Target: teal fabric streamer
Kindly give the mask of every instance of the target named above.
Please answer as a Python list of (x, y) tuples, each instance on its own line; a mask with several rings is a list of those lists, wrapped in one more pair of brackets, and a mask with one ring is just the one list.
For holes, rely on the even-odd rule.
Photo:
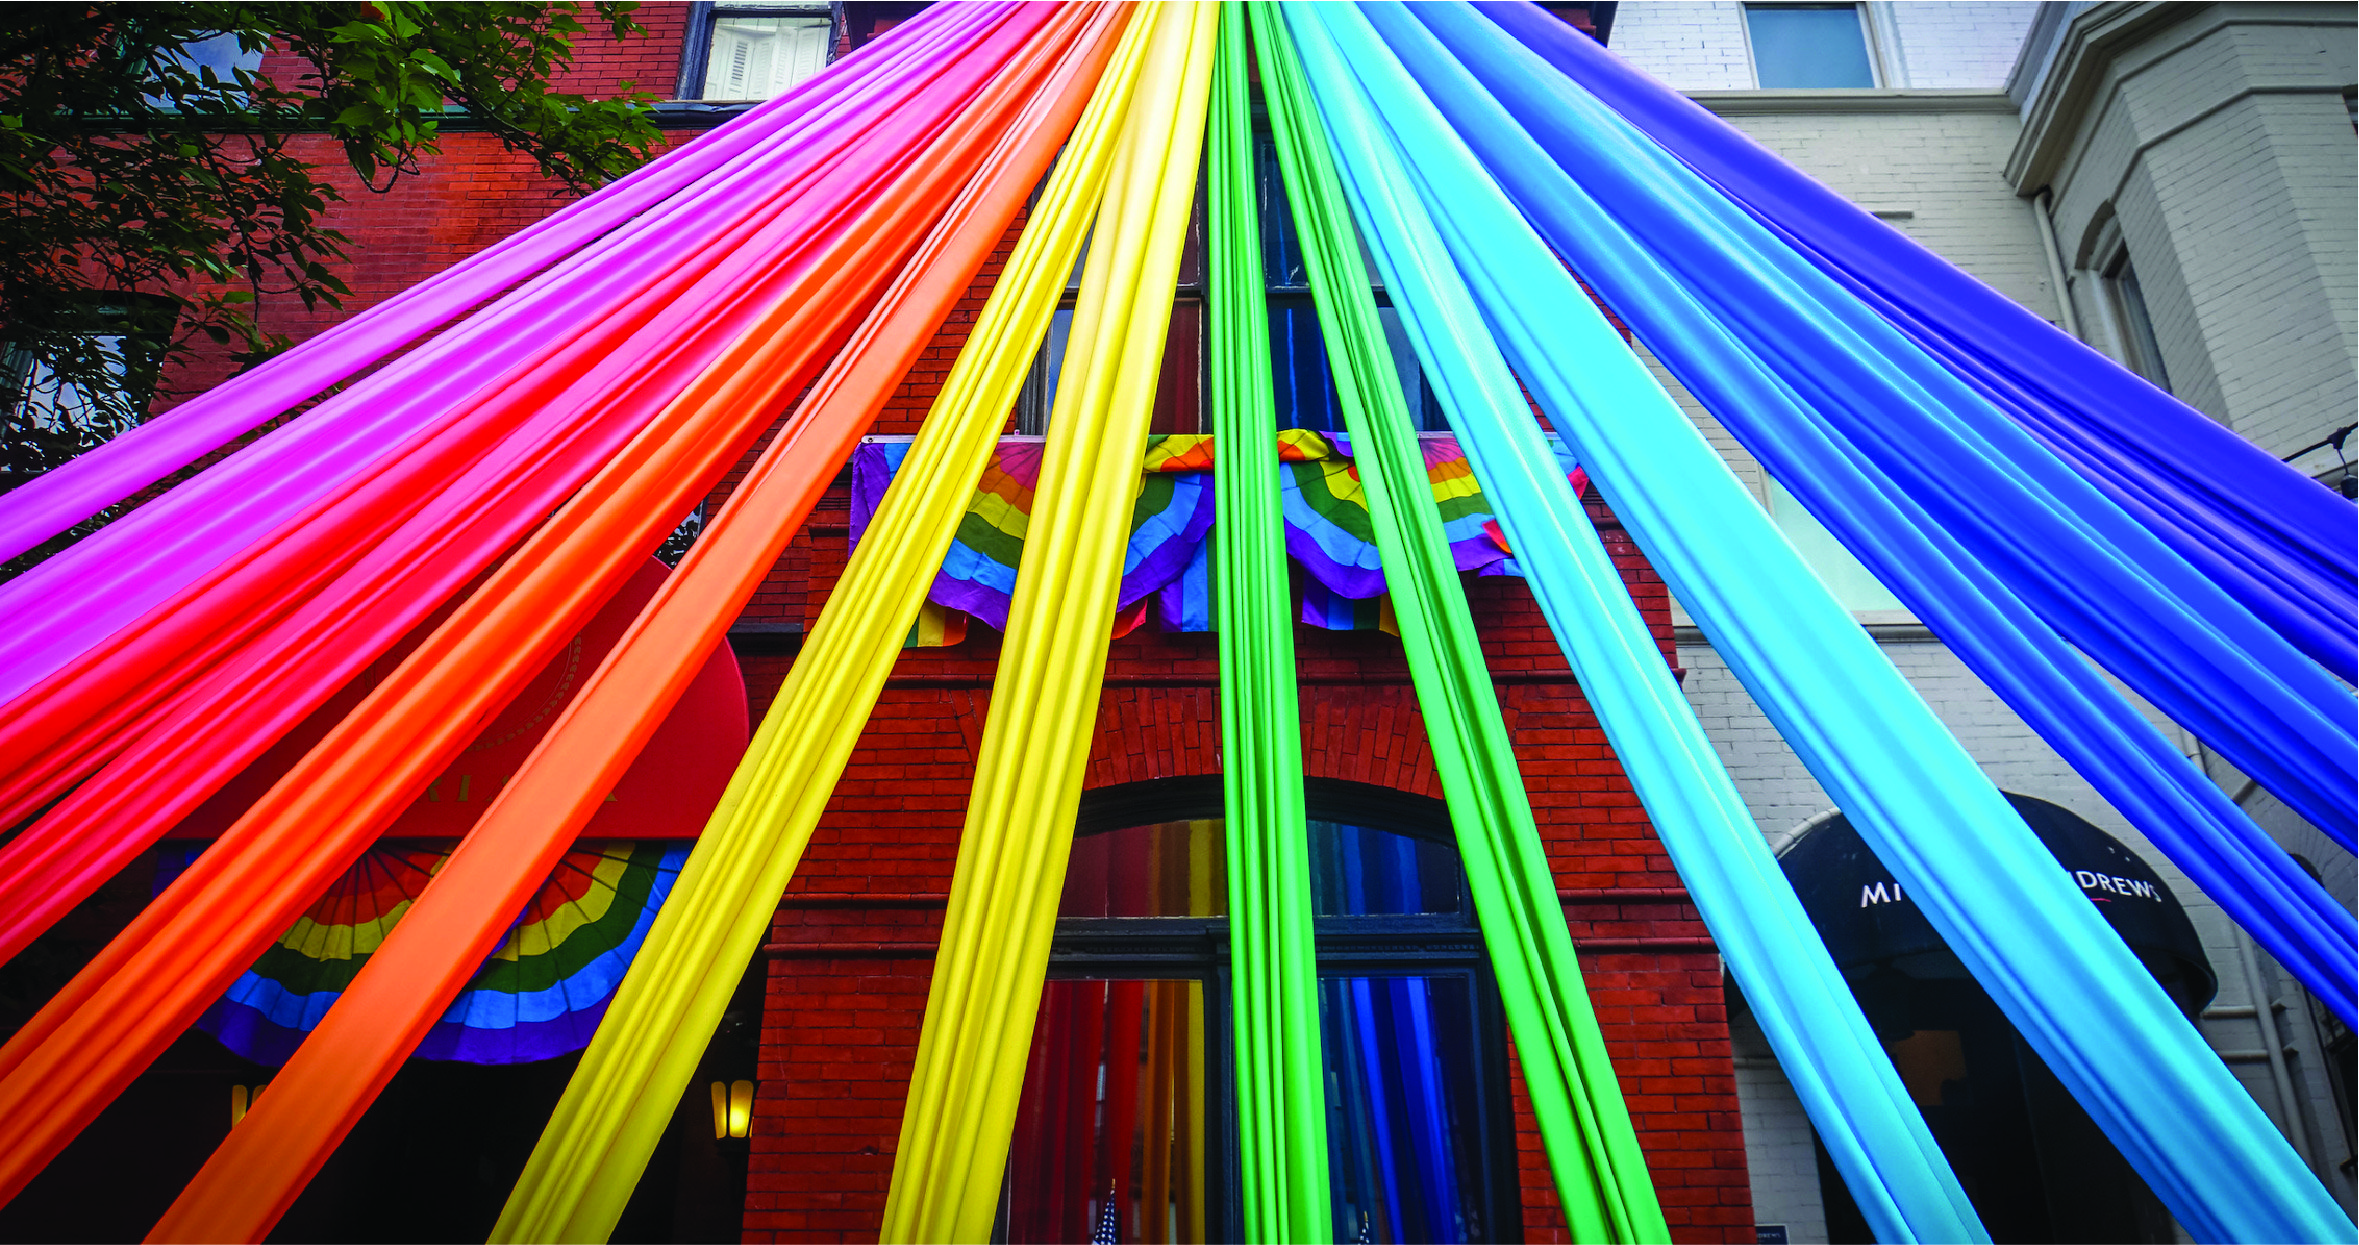
[[(1619, 214), (1584, 195), (1563, 193), (1510, 175), (1507, 188), (1531, 205), (1537, 226), (1712, 412), (1990, 686), (2127, 817), (2298, 977), (2350, 1021), (2359, 982), (2359, 927), (2347, 911), (2189, 761), (1961, 538), (1917, 501), (1930, 482), (1894, 479), (1884, 457), (1861, 449), (1780, 378), (1780, 360), (1748, 347), (1723, 328), (1723, 305), (1681, 284), (1662, 259), (1624, 229)], [(1430, 6), (1415, 13), (1464, 62), (1528, 70), (1499, 84), (1499, 97), (1541, 107), (1523, 91), (1554, 76), (1547, 67), (1463, 9)], [(1487, 118), (1475, 142), (1495, 167), (1547, 160), (1510, 126), (1504, 103), (1452, 92), (1468, 114)], [(1453, 62), (1410, 30), (1399, 46), (1413, 74), (1440, 75)], [(1959, 455), (1930, 466), (1947, 473)]]
[(1370, 56), (1364, 26), (1347, 58), (1325, 30), (1357, 24), (1343, 9), (1308, 21), (1291, 5), (1289, 17), (1363, 232), (1425, 370), (1497, 511), (1557, 642), (1811, 1119), (1879, 1241), (1989, 1241), (1965, 1194), (1685, 700), (1459, 276), (1368, 96), (1415, 97), (1415, 86), (1379, 48)]
[(2359, 540), (2348, 501), (1971, 276), (1794, 168), (1706, 109), (1640, 73), (1538, 6), (1516, 0), (1478, 0), (1474, 7), (1691, 166), (2023, 424), (2260, 616), (2346, 681), (2359, 681), (2359, 657), (2354, 654), (2355, 587), (2359, 587)]
[[(2359, 741), (2351, 692), (2049, 449), (1714, 188), (1465, 4), (1419, 5), (1414, 14), (1434, 36), (1514, 123), (1480, 127), (1469, 139), (1548, 240), (1585, 275), (1592, 265), (1569, 250), (1578, 232), (1558, 213), (1578, 206), (1541, 187), (1552, 165), (1681, 283), (1841, 439), (1896, 480), (1918, 504), (2059, 633), (2349, 849), (2359, 817)], [(1534, 168), (1501, 161), (1488, 146), (1511, 138), (1522, 130), (1544, 155)]]
[(1669, 1229), (1578, 968), (1577, 958), (1467, 603), (1431, 491), (1318, 112), (1280, 16), (1265, 5), (1249, 9), (1273, 131), (1325, 341), (1391, 588), (1407, 660), (1477, 916), (1566, 1222), (1577, 1240), (1668, 1243)]
[[(1509, 358), (1658, 569), (1771, 719), (1972, 973), (2181, 1222), (2202, 1240), (2346, 1241), (2350, 1222), (2208, 1046), (1867, 635), (1806, 568), (1709, 445), (1673, 405), (1472, 153), (1417, 90), (1372, 93), (1452, 256)], [(1315, 9), (1353, 62), (1390, 57), (1355, 11)], [(1384, 8), (1389, 36), (1423, 29), (1398, 5)]]

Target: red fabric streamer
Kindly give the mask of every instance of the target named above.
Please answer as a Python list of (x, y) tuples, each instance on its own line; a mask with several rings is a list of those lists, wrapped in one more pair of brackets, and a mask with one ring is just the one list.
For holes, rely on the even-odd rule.
[[(566, 849), (614, 778), (628, 766), (755, 587), (996, 246), (1070, 131), (1122, 28), (1126, 6), (1073, 6), (1041, 31), (1029, 54), (976, 103), (965, 142), (935, 159), (926, 180), (956, 185), (984, 173), (943, 219), (904, 274), (630, 633), (590, 678), (581, 695), (277, 1078), (276, 1110), (257, 1109), (223, 1145), (150, 1237), (155, 1240), (260, 1239), (284, 1211), (500, 938), (546, 860)], [(742, 370), (759, 373), (785, 352), (774, 348), (744, 361)], [(558, 575), (567, 549), (548, 550), (544, 577)]]
[[(479, 404), (480, 415), (344, 498), (316, 506), (239, 567), (211, 577), (84, 658), (21, 717), (0, 726), (0, 772), (15, 771), (0, 791), (0, 820), (26, 815), (117, 749), (128, 751), (0, 853), (0, 961), (18, 951), (273, 743), (533, 527), (703, 370), (807, 269), (827, 236), (810, 228), (876, 185), (938, 133), (947, 116), (905, 109), (845, 154), (837, 170), (865, 170), (834, 195), (802, 178), (783, 195), (714, 238), (697, 260), (644, 290), (597, 331)], [(29, 763), (12, 756), (45, 737), (57, 741)], [(74, 730), (59, 725), (103, 703)]]
[[(967, 110), (963, 91), (937, 88), (920, 107), (957, 118), (875, 203), (847, 202), (839, 218), (845, 235), (740, 343), (775, 360), (757, 375), (739, 366), (738, 347), (704, 374), (603, 469), (471, 598), (0, 1051), (0, 1115), (15, 1126), (0, 1142), (0, 1196), (12, 1196), (142, 1069), (355, 858), (593, 612), (665, 536), (675, 517), (737, 461), (782, 403), (807, 380), (951, 199), (956, 183), (939, 179), (991, 117)], [(964, 49), (943, 85), (994, 76), (1055, 10), (1025, 7), (995, 36)]]

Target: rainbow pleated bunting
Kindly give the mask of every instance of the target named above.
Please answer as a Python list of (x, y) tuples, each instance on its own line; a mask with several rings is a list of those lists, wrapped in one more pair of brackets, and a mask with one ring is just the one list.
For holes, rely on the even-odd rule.
[[(566, 1054), (585, 1046), (687, 856), (688, 843), (617, 842), (581, 845), (567, 853), (503, 940), (417, 1050), (419, 1057), (482, 1064), (522, 1063)], [(201, 1017), (197, 1025), (242, 1057), (272, 1065), (283, 1063), (326, 1013), (448, 856), (442, 845), (387, 845), (369, 851)], [(204, 845), (167, 847), (158, 865), (155, 887), (159, 892), (184, 870)]]
[[(1384, 578), (1346, 433), (1287, 428), (1279, 433), (1282, 500), (1289, 554), (1305, 571), (1299, 619), (1328, 630), (1391, 630)], [(1168, 631), (1202, 631), (1210, 628), (1207, 538), (1213, 518), (1214, 447), (1208, 434), (1163, 434), (1148, 439), (1125, 561), (1117, 635), (1143, 622), (1150, 598), (1159, 624)], [(1003, 630), (1039, 468), (1039, 441), (1005, 439), (982, 478), (931, 593), (927, 613), (909, 639), (912, 647), (958, 643), (966, 614)], [(1459, 571), (1520, 575), (1465, 455), (1452, 434), (1428, 434), (1421, 438), (1427, 473)], [(907, 451), (907, 439), (878, 437), (860, 446), (853, 463), (851, 530), (855, 547)], [(1559, 461), (1581, 487), (1587, 479), (1558, 441)]]

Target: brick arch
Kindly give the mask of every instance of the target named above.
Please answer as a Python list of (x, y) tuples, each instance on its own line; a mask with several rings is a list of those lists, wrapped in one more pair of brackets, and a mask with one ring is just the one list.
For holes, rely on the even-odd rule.
[[(1301, 689), (1301, 723), (1306, 777), (1356, 782), (1438, 799), (1442, 795), (1414, 690), (1406, 684), (1311, 685)], [(1101, 697), (1092, 754), (1085, 775), (1085, 789), (1221, 772), (1218, 689), (1210, 686), (1119, 686), (1108, 686)]]

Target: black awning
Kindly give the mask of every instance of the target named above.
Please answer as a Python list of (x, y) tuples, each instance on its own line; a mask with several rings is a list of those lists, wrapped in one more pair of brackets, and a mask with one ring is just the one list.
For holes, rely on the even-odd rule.
[[(1919, 978), (1962, 976), (1964, 971), (1917, 906), (1840, 813), (1804, 833), (1781, 857), (1781, 865), (1837, 964), (1850, 975), (1879, 966)], [(2067, 810), (2044, 801), (2010, 794), (2006, 797), (2045, 846), (2072, 875), (2116, 932), (2190, 1015), (2216, 994), (2218, 984), (2198, 937), (2176, 896), (2143, 860), (2112, 837)]]

